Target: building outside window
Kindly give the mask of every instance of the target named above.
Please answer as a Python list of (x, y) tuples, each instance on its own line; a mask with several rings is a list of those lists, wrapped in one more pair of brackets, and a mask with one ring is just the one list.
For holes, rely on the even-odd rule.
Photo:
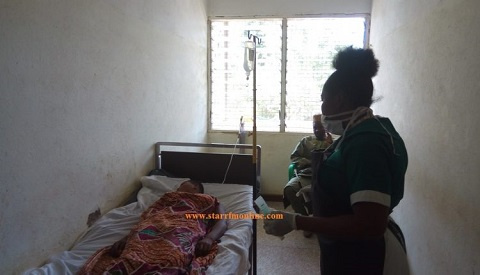
[(256, 81), (257, 131), (280, 132), (312, 132), (312, 114), (321, 113), (321, 102), (320, 95), (324, 83), (333, 70), (331, 63), (333, 57), (339, 49), (347, 46), (366, 47), (368, 43), (369, 17), (365, 15), (350, 16), (295, 18), (217, 19), (210, 19), (210, 46), (209, 103), (209, 130), (234, 131), (239, 130), (240, 118), (244, 121), (246, 130), (252, 130), (253, 112), (253, 79), (252, 72), (248, 78), (243, 66), (245, 49), (244, 44), (248, 39), (248, 32), (257, 36), (262, 40), (257, 46)]

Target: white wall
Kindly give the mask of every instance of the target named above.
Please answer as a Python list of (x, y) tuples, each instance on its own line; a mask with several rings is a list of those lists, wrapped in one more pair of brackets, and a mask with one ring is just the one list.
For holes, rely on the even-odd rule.
[(91, 1), (71, 0), (19, 1), (0, 0), (0, 7), (0, 232), (0, 269), (3, 274), (11, 274), (41, 264), (50, 255), (68, 248), (85, 228), (88, 215), (99, 207), (103, 213), (122, 202), (144, 174), (153, 167), (153, 144), (157, 141), (183, 141), (202, 142), (206, 140), (206, 56), (207, 18), (205, 1), (191, 0), (132, 1), (122, 0)]
[(208, 6), (208, 16), (215, 16), (289, 16), (305, 14), (346, 13), (370, 13), (372, 0), (338, 0), (334, 1), (326, 0), (298, 0), (294, 1), (290, 0), (245, 0), (241, 1), (233, 0), (207, 0)]
[[(363, 13), (370, 14), (371, 8), (371, 0), (364, 0), (360, 1), (352, 0), (333, 1), (323, 0), (299, 0), (295, 1), (287, 0), (247, 0), (243, 1), (229, 0), (208, 0), (208, 13), (210, 17), (221, 16), (243, 16), (247, 17), (260, 16), (294, 16), (304, 14)], [(262, 158), (261, 193), (271, 195), (282, 195), (284, 187), (288, 180), (288, 166), (290, 162), (289, 157), (299, 140), (304, 136), (311, 133), (272, 133), (258, 132), (257, 139), (257, 143), (262, 146)], [(235, 143), (237, 133), (209, 132), (208, 137), (210, 142), (218, 142)], [(251, 137), (246, 143), (252, 143)], [(318, 96), (320, 96), (321, 91), (318, 91)]]
[(480, 99), (480, 59), (478, 54), (480, 18), (478, 14), (480, 2), (476, 0), (459, 0), (391, 1), (373, 0), (372, 15), (371, 44), (381, 63), (379, 73), (375, 80), (376, 91), (385, 98), (375, 105), (376, 113), (391, 117), (405, 140), (409, 154), (409, 160), (404, 199), (394, 212), (394, 217), (399, 221), (406, 236), (408, 253), (412, 274), (480, 274), (480, 183), (480, 151), (477, 146), (480, 133), (479, 113)]
[[(264, 195), (282, 195), (284, 186), (288, 181), (288, 167), (290, 163), (290, 155), (301, 138), (308, 134), (306, 133), (267, 133), (257, 132), (257, 144), (261, 146), (261, 187), (260, 193)], [(237, 138), (237, 133), (210, 132), (208, 135), (209, 139), (209, 142), (220, 143), (235, 143)], [(254, 143), (251, 136), (247, 138), (245, 143), (250, 144)]]

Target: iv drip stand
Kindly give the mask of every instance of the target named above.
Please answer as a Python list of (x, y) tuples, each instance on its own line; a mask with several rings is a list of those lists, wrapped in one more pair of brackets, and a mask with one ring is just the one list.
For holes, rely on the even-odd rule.
[[(256, 150), (257, 143), (256, 136), (257, 138), (256, 123), (256, 48), (257, 44), (261, 44), (261, 40), (256, 36), (252, 34), (248, 30), (248, 39), (253, 41), (254, 45), (253, 66), (253, 129), (252, 133), (253, 139), (252, 150), (253, 178), (253, 197), (254, 201), (258, 196), (257, 183), (257, 173), (256, 169), (257, 157), (257, 148)], [(253, 227), (256, 229), (253, 232), (252, 251), (253, 269), (252, 267), (253, 272), (251, 272), (255, 275), (257, 270), (257, 234), (256, 230), (257, 224), (257, 220), (253, 218)]]

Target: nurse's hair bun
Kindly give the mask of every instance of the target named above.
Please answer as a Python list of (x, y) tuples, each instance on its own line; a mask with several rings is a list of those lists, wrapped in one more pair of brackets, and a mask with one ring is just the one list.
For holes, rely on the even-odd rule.
[(355, 48), (349, 46), (339, 51), (334, 58), (332, 64), (335, 69), (339, 72), (354, 76), (354, 75), (367, 77), (372, 78), (377, 74), (379, 66), (379, 62), (375, 57), (373, 52), (371, 49)]

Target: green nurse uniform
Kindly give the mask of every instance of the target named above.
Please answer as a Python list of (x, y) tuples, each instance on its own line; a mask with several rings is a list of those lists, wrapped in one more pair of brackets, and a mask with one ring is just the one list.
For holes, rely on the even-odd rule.
[[(396, 207), (404, 195), (404, 179), (408, 161), (407, 153), (404, 142), (393, 126), (389, 119), (376, 116), (366, 120), (346, 131), (342, 137), (333, 144), (315, 164), (314, 182), (312, 188), (313, 216), (330, 217), (353, 214), (352, 205), (358, 202), (373, 202), (389, 207), (390, 212)], [(318, 235), (321, 251), (321, 265), (322, 275), (337, 274), (409, 274), (404, 247), (403, 235), (394, 221), (390, 218), (389, 227), (382, 239), (374, 240), (354, 240), (350, 241), (333, 239)]]

